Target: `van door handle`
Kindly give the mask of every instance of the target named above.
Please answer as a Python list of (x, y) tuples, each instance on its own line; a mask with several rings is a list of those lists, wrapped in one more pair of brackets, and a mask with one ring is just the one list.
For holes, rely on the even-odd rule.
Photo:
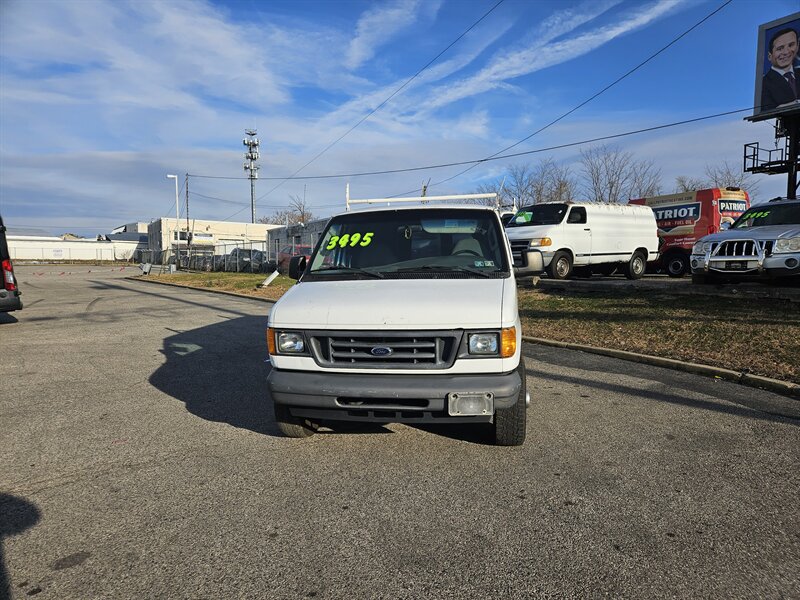
[(584, 231), (591, 231), (591, 229), (589, 228), (584, 228)]

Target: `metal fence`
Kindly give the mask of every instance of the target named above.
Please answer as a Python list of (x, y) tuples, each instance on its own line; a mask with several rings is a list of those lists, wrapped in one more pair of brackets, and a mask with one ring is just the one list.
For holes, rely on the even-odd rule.
[(289, 257), (302, 254), (309, 254), (315, 243), (317, 237), (313, 232), (303, 235), (297, 235), (288, 240), (275, 239), (270, 242), (241, 242), (206, 246), (196, 245), (177, 249), (177, 264), (176, 260), (176, 249), (172, 248), (161, 251), (151, 250), (140, 251), (139, 262), (172, 269), (174, 264), (179, 269), (208, 272), (217, 271), (255, 273), (270, 273), (276, 270), (283, 272), (287, 270)]

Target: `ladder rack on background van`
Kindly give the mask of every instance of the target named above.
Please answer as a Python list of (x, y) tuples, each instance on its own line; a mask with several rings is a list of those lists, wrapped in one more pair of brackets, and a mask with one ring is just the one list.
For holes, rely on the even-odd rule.
[(393, 198), (351, 199), (349, 184), (346, 185), (346, 211), (350, 211), (351, 205), (362, 204), (386, 204), (406, 202), (415, 202), (424, 203), (434, 201), (438, 202), (443, 201), (460, 201), (486, 199), (494, 199), (495, 203), (495, 209), (499, 211), (499, 195), (495, 193), (464, 194), (460, 195), (428, 196)]

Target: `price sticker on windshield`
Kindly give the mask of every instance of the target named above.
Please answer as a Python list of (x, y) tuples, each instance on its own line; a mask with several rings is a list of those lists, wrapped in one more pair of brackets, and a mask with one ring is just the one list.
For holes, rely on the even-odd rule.
[(370, 245), (373, 238), (374, 232), (367, 232), (363, 233), (357, 232), (350, 234), (345, 234), (341, 236), (333, 235), (329, 240), (325, 248), (327, 250), (332, 250), (337, 247), (344, 248), (348, 246), (351, 247), (365, 247)]
[(763, 218), (767, 217), (770, 213), (770, 211), (760, 211), (762, 212), (751, 213), (751, 214), (747, 216), (747, 218), (752, 219), (756, 219)]

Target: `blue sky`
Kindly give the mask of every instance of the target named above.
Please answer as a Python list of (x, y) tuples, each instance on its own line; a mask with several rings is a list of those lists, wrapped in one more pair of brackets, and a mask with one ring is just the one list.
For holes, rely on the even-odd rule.
[[(261, 177), (289, 176), (351, 127), (490, 9), (497, 0), (395, 0), (380, 2), (321, 0), (204, 2), (190, 1), (2, 0), (0, 6), (0, 211), (8, 225), (93, 235), (124, 223), (174, 215), (174, 184), (165, 173), (242, 177), (244, 129), (257, 127), (261, 141)], [(722, 4), (722, 0), (582, 1), (507, 0), (380, 110), (299, 174), (321, 175), (403, 168), (482, 158), (516, 142), (594, 94)], [(735, 0), (718, 14), (618, 85), (556, 125), (514, 149), (518, 152), (752, 106), (758, 25), (798, 11), (797, 0)], [(615, 144), (661, 167), (664, 192), (671, 192), (676, 175), (702, 176), (706, 163), (742, 163), (742, 144), (757, 141), (772, 148), (773, 132), (769, 122), (753, 124), (733, 116), (622, 139)], [(263, 217), (287, 205), (291, 195), (305, 196), (316, 216), (327, 216), (342, 209), (347, 180), (353, 197), (389, 196), (448, 178), (463, 167), (359, 178), (287, 181), (268, 194), (279, 182), (259, 179), (257, 214)], [(248, 221), (251, 189), (247, 180), (190, 178), (191, 217)], [(538, 160), (542, 155), (483, 164), (428, 193), (466, 193), (499, 176), (509, 164)], [(785, 193), (786, 176), (760, 177), (761, 199)], [(545, 153), (578, 171), (580, 148)]]

